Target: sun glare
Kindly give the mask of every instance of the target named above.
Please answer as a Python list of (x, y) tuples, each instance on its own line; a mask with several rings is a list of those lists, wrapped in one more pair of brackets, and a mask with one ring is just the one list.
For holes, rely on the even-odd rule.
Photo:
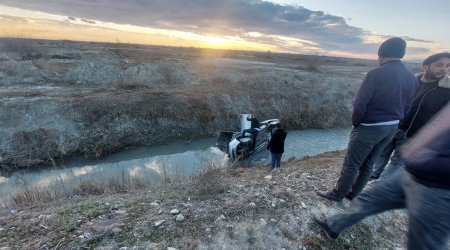
[[(92, 22), (87, 22), (83, 19), (75, 17), (68, 18), (67, 16), (57, 15), (27, 10), (5, 6), (0, 4), (0, 16), (4, 19), (0, 23), (0, 36), (25, 37), (51, 39), (66, 39), (86, 41), (95, 41), (106, 42), (123, 41), (131, 43), (156, 44), (163, 44), (171, 46), (190, 46), (217, 49), (233, 49), (265, 51), (270, 50), (275, 51), (280, 49), (276, 46), (255, 40), (249, 41), (239, 36), (218, 36), (210, 34), (203, 34), (177, 30), (170, 30), (124, 24), (120, 24), (95, 20), (89, 20)], [(258, 36), (257, 32), (253, 32), (251, 35)]]
[(202, 36), (203, 39), (202, 40), (207, 43), (213, 46), (222, 46), (226, 45), (227, 41), (227, 40), (218, 37), (210, 36), (205, 35), (207, 36)]

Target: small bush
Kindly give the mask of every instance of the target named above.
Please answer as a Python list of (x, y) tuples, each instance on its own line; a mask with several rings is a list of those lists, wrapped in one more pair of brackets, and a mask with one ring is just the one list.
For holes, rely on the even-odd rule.
[(194, 177), (190, 188), (192, 192), (202, 197), (208, 197), (223, 193), (226, 191), (226, 184), (222, 182), (222, 176), (223, 172), (221, 168), (214, 163), (212, 163), (204, 167), (200, 172), (198, 176)]
[(100, 195), (108, 193), (108, 194), (125, 193), (148, 188), (155, 184), (153, 177), (145, 173), (138, 175), (129, 175), (126, 171), (122, 171), (116, 175), (112, 175), (107, 178), (93, 180), (80, 178), (75, 181), (74, 184), (69, 184), (69, 186), (53, 185), (46, 187), (29, 187), (25, 185), (20, 191), (10, 196), (12, 203), (16, 205), (27, 205), (47, 202), (66, 198), (74, 195), (83, 196)]
[(24, 39), (9, 39), (4, 43), (2, 47), (3, 51), (8, 52), (16, 53), (19, 57), (19, 59), (24, 61), (29, 60), (35, 61), (41, 58), (46, 54), (46, 50), (45, 47), (38, 45), (35, 41)]
[(53, 200), (64, 197), (63, 196), (63, 194), (64, 193), (49, 189), (44, 189), (42, 190), (25, 188), (21, 191), (11, 196), (11, 199), (14, 204), (19, 205), (27, 205), (39, 203), (42, 203)]
[(83, 195), (99, 195), (104, 193), (105, 191), (105, 189), (103, 185), (99, 183), (91, 181), (81, 181), (79, 187), (78, 185), (77, 192), (78, 192)]
[(16, 153), (11, 157), (10, 161), (18, 165), (25, 166), (29, 166), (40, 163), (54, 164), (54, 158), (61, 156), (62, 152), (58, 147), (58, 143), (60, 139), (60, 137), (57, 132), (49, 129), (36, 129), (38, 130), (24, 131), (20, 131), (14, 134), (13, 135), (10, 142), (11, 144), (11, 150)]
[(167, 62), (163, 62), (157, 66), (159, 66), (159, 72), (163, 77), (162, 83), (172, 85), (179, 85), (184, 83), (184, 79), (181, 78), (179, 70), (171, 63)]

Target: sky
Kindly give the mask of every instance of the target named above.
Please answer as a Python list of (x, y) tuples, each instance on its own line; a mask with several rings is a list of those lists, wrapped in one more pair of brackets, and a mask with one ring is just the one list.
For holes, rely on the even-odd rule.
[(380, 43), (389, 37), (400, 36), (408, 42), (405, 60), (420, 60), (431, 54), (450, 50), (450, 36), (448, 32), (450, 0), (255, 0), (96, 0), (0, 0), (0, 37), (22, 37), (127, 43), (136, 43), (160, 45), (252, 50), (376, 59), (376, 54)]

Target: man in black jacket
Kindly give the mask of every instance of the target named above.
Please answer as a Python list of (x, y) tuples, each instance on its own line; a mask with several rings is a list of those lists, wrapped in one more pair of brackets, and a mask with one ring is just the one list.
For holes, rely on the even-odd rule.
[(324, 231), (329, 238), (337, 238), (342, 231), (366, 217), (375, 214), (388, 210), (408, 208), (408, 236), (407, 249), (425, 249), (442, 250), (447, 249), (450, 233), (450, 108), (449, 103), (431, 121), (403, 146), (401, 150), (402, 155), (405, 160), (405, 168), (400, 169), (391, 177), (375, 185), (355, 198), (348, 209), (340, 213), (324, 219), (314, 214), (313, 219)]
[(251, 122), (251, 127), (248, 129), (244, 129), (241, 134), (241, 137), (244, 137), (246, 133), (250, 133), (252, 136), (252, 148), (255, 149), (256, 141), (259, 130), (260, 123), (257, 116), (255, 115), (249, 115), (246, 119), (246, 120)]
[(267, 146), (267, 151), (268, 149), (271, 153), (271, 167), (270, 171), (277, 169), (275, 168), (280, 168), (282, 154), (284, 153), (284, 144), (287, 134), (286, 130), (281, 127), (281, 124), (276, 124), (276, 128), (272, 134)]

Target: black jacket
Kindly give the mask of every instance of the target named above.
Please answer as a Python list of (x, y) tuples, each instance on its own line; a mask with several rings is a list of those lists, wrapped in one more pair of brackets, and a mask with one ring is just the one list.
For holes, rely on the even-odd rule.
[(259, 128), (260, 124), (259, 120), (255, 117), (253, 117), (251, 118), (247, 117), (246, 119), (249, 121), (251, 121), (251, 128)]
[(267, 146), (267, 148), (271, 153), (276, 154), (280, 154), (284, 153), (284, 144), (287, 133), (283, 128), (277, 128), (273, 133), (271, 137)]
[(448, 86), (448, 76), (446, 76), (437, 83), (423, 84), (419, 90), (419, 92), (411, 104), (411, 108), (408, 114), (405, 118), (401, 123), (399, 127), (406, 132), (406, 137), (411, 137), (422, 127), (443, 107), (450, 101), (450, 86)]

